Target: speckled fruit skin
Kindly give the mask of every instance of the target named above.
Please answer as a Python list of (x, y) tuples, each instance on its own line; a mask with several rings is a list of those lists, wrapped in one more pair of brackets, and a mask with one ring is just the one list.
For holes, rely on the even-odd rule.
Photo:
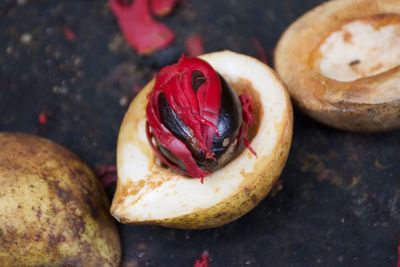
[(375, 0), (333, 0), (323, 4), (306, 13), (292, 24), (284, 33), (278, 43), (275, 53), (275, 67), (287, 86), (294, 103), (310, 116), (327, 125), (340, 129), (358, 132), (377, 132), (400, 128), (400, 66), (376, 75), (359, 79), (351, 82), (342, 82), (325, 77), (310, 66), (310, 55), (322, 40), (326, 36), (344, 23), (359, 18), (372, 17), (376, 15), (393, 14), (400, 15), (400, 1), (396, 0), (379, 1)]
[[(257, 162), (251, 172), (243, 173), (239, 168), (236, 172), (238, 176), (243, 176), (243, 180), (231, 196), (227, 196), (224, 200), (213, 206), (206, 209), (202, 209), (177, 217), (153, 220), (139, 221), (128, 220), (122, 217), (119, 218), (122, 223), (133, 224), (148, 224), (183, 229), (206, 229), (221, 226), (237, 219), (255, 207), (270, 191), (279, 177), (288, 157), (292, 139), (293, 120), (292, 109), (289, 96), (283, 88), (284, 100), (282, 104), (285, 108), (283, 116), (282, 123), (275, 125), (279, 138), (269, 156), (258, 156)], [(154, 154), (149, 147), (149, 145), (139, 140), (135, 132), (140, 122), (145, 116), (145, 109), (147, 101), (147, 96), (151, 91), (154, 85), (154, 81), (150, 81), (136, 97), (132, 102), (122, 124), (118, 141), (117, 156), (117, 164), (119, 169), (123, 166), (120, 161), (122, 148), (130, 141), (134, 142), (145, 151), (150, 161), (154, 161)], [(116, 193), (114, 197), (111, 212), (115, 216), (117, 216), (116, 212), (121, 202), (125, 198), (129, 196), (128, 192), (132, 189), (118, 181)], [(229, 51), (222, 51), (203, 55), (202, 58), (206, 60), (211, 57), (216, 57), (221, 58), (228, 57), (236, 57), (237, 54)], [(173, 172), (167, 169), (158, 168), (153, 174), (159, 177), (168, 177), (173, 176)], [(237, 168), (236, 164), (232, 164), (222, 168)], [(278, 76), (273, 72), (270, 73), (276, 80), (280, 82)], [(143, 186), (147, 183), (151, 183), (151, 181), (145, 182)], [(259, 147), (253, 147), (256, 151)], [(245, 150), (243, 153), (251, 153)], [(202, 186), (199, 181), (197, 185)]]
[(71, 152), (60, 146), (46, 139), (24, 134), (8, 133), (0, 133), (0, 262), (2, 267), (11, 266), (119, 266), (121, 249), (116, 225), (108, 212), (109, 205), (104, 191), (91, 170)]

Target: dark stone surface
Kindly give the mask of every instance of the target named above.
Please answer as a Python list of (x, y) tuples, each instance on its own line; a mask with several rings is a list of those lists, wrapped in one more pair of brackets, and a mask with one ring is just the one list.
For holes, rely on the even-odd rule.
[[(183, 50), (183, 41), (191, 33), (200, 33), (204, 38), (206, 51), (229, 49), (252, 55), (256, 54), (251, 38), (256, 37), (270, 54), (282, 31), (296, 18), (323, 0), (240, 1), (236, 0), (213, 1), (187, 0), (169, 17), (161, 19), (175, 30), (178, 38), (173, 46), (150, 57), (138, 57), (122, 40), (115, 20), (107, 8), (106, 1), (82, 0), (61, 1), (39, 0), (26, 1), (4, 0), (0, 2), (0, 130), (33, 133), (52, 139), (74, 151), (91, 166), (115, 161), (115, 145), (120, 122), (130, 100), (135, 94), (132, 87), (146, 83), (157, 68), (176, 59)], [(287, 165), (282, 175), (282, 189), (269, 196), (256, 208), (238, 221), (217, 229), (201, 231), (185, 231), (146, 226), (120, 226), (123, 249), (123, 266), (191, 266), (203, 250), (209, 250), (213, 266), (395, 266), (397, 245), (400, 234), (400, 131), (373, 135), (353, 134), (328, 128), (317, 123), (295, 110), (295, 124), (293, 145)], [(70, 26), (76, 33), (77, 39), (71, 43), (63, 37), (63, 26)], [(47, 125), (39, 125), (37, 115), (43, 111), (50, 115)]]

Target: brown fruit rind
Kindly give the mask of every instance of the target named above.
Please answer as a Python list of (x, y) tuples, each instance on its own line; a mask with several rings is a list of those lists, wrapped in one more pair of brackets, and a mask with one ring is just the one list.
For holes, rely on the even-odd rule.
[(275, 67), (288, 87), (291, 96), (295, 103), (306, 113), (318, 121), (336, 128), (352, 131), (363, 132), (374, 132), (400, 128), (400, 66), (391, 69), (378, 74), (348, 82), (343, 82), (325, 77), (314, 67), (312, 56), (323, 40), (330, 34), (346, 23), (359, 19), (369, 20), (373, 26), (385, 16), (392, 19), (400, 15), (400, 2), (396, 0), (377, 1), (373, 0), (334, 0), (323, 4), (308, 12), (293, 23), (282, 36), (275, 51)]

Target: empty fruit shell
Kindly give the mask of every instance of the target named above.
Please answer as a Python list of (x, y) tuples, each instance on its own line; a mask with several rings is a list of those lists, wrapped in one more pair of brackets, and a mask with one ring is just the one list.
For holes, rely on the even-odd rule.
[(361, 132), (373, 132), (400, 128), (400, 1), (396, 0), (377, 1), (373, 0), (336, 0), (322, 4), (304, 15), (292, 24), (281, 37), (275, 52), (275, 65), (277, 70), (286, 84), (295, 103), (310, 116), (321, 122), (336, 128)]

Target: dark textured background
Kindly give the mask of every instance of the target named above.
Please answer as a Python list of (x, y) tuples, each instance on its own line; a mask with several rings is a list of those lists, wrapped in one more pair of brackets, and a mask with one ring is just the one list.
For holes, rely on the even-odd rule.
[[(323, 0), (250, 0), (233, 0), (215, 1), (187, 0), (170, 16), (162, 20), (173, 28), (177, 35), (176, 43), (167, 50), (147, 58), (139, 57), (123, 42), (115, 19), (107, 8), (106, 1), (82, 0), (58, 1), (53, 0), (9, 1), (1, 0), (0, 5), (0, 130), (34, 133), (52, 139), (74, 151), (91, 166), (113, 163), (115, 159), (115, 146), (119, 125), (130, 99), (134, 96), (133, 85), (143, 85), (157, 68), (176, 59), (183, 51), (183, 41), (190, 33), (200, 33), (204, 39), (206, 51), (229, 49), (256, 56), (251, 38), (258, 38), (270, 55), (283, 29), (303, 13)], [(213, 266), (395, 266), (397, 245), (400, 234), (400, 131), (373, 135), (353, 134), (331, 129), (316, 123), (296, 110), (293, 145), (287, 165), (282, 175), (282, 189), (277, 190), (246, 216), (235, 222), (217, 229), (201, 231), (185, 231), (146, 226), (120, 226), (123, 249), (123, 266), (191, 266), (203, 250), (209, 250)], [(70, 26), (77, 33), (77, 40), (69, 43), (63, 36), (63, 26)], [(50, 115), (47, 125), (38, 125), (37, 116), (43, 111)]]

